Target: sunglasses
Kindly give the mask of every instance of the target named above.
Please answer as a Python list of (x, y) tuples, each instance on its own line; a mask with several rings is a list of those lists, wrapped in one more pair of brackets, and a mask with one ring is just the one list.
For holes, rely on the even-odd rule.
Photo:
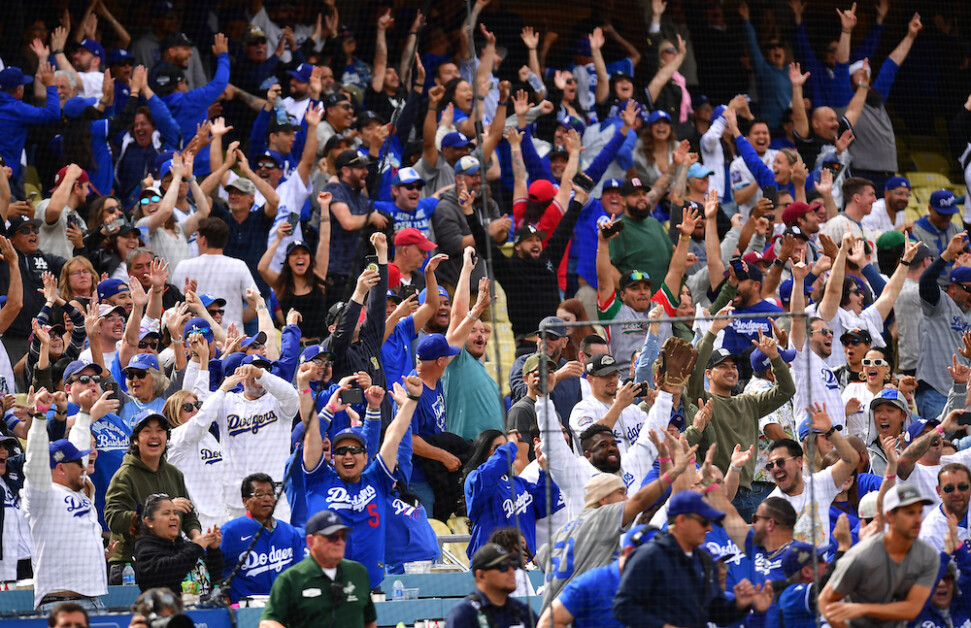
[(850, 295), (859, 295), (864, 293), (858, 288), (854, 288), (849, 290), (846, 292)]
[(181, 404), (181, 410), (186, 412), (190, 412), (194, 409), (200, 409), (204, 402), (198, 400), (194, 402), (188, 402)]
[(849, 338), (841, 342), (845, 346), (856, 346), (866, 344), (858, 338)]
[[(222, 315), (226, 312), (225, 311), (224, 309), (213, 309), (209, 310), (206, 310), (210, 313), (209, 314), (213, 316), (218, 315)], [(212, 330), (207, 329), (204, 331), (207, 333)]]
[(103, 378), (98, 375), (82, 375), (77, 377), (74, 381), (85, 385), (89, 383), (99, 384)]
[(778, 42), (772, 42), (768, 44), (767, 43), (766, 49), (769, 50), (780, 49), (785, 47), (780, 43)]
[(359, 446), (345, 446), (334, 449), (333, 453), (335, 457), (340, 456), (344, 456), (348, 454), (355, 455), (361, 454), (365, 453), (365, 449)]
[(316, 537), (317, 536), (327, 539), (330, 543), (346, 542), (347, 538), (347, 532), (344, 530), (342, 530), (329, 535), (325, 535), (320, 533), (316, 533)]
[(402, 184), (399, 186), (408, 190), (419, 190), (423, 188), (422, 184), (415, 182), (416, 183)]
[(708, 518), (693, 514), (688, 514), (687, 517), (698, 522), (701, 526), (706, 527), (712, 525), (712, 520)]
[(662, 49), (661, 53), (673, 54), (677, 54), (677, 49), (673, 47), (669, 47)]
[(787, 458), (780, 458), (774, 461), (769, 461), (764, 465), (765, 471), (772, 471), (772, 469), (777, 467), (780, 468), (784, 467), (785, 463), (790, 460), (794, 459), (792, 456)]
[(575, 78), (571, 78), (573, 77), (565, 79), (565, 84), (571, 85), (576, 83), (576, 82)]
[(515, 569), (516, 565), (509, 561), (505, 561), (495, 566), (490, 568), (490, 570), (497, 570), (503, 573), (507, 573), (511, 569)]
[(971, 483), (963, 482), (956, 485), (950, 484), (943, 486), (942, 489), (943, 492), (949, 494), (957, 490), (961, 492), (966, 492), (971, 490)]
[(270, 170), (278, 168), (278, 165), (274, 162), (261, 162), (257, 164), (257, 169), (265, 169)]
[(138, 342), (138, 349), (148, 349), (157, 350), (159, 345), (158, 341), (147, 341), (143, 340)]
[(247, 42), (246, 41), (246, 45), (263, 45), (267, 44), (267, 40), (264, 38), (257, 38), (259, 39), (254, 39)]
[(890, 365), (886, 360), (882, 359), (862, 359), (862, 365), (866, 367), (873, 366), (879, 367), (884, 366), (889, 367)]
[[(971, 286), (970, 286), (966, 284), (962, 284), (958, 283), (960, 284), (955, 284), (957, 285), (968, 294), (971, 294)], [(36, 233), (36, 228), (35, 231)]]
[(632, 271), (628, 276), (630, 281), (634, 282), (641, 281), (650, 281), (650, 278), (648, 274), (640, 271)]
[(833, 331), (831, 329), (827, 328), (823, 327), (825, 328), (819, 328), (821, 329), (811, 331), (810, 333), (819, 333), (825, 336), (831, 336), (833, 335)]
[(188, 333), (190, 334), (197, 333), (205, 335), (213, 332), (209, 327), (199, 328), (195, 327), (190, 329)]
[(261, 349), (265, 347), (265, 344), (261, 343), (257, 343), (255, 342), (250, 344), (247, 348), (247, 349), (251, 349), (256, 350)]
[(342, 109), (347, 110), (349, 111), (354, 109), (353, 105), (352, 105), (348, 103), (343, 103), (345, 104), (339, 105)]
[(142, 379), (147, 378), (148, 374), (147, 370), (141, 370), (131, 369), (133, 370), (128, 370), (124, 373), (128, 379)]
[(144, 197), (139, 200), (139, 204), (143, 205), (147, 205), (151, 203), (157, 203), (161, 201), (161, 197), (157, 195), (153, 195), (150, 197)]
[(17, 230), (17, 233), (24, 235), (35, 234), (39, 234), (39, 228), (35, 226), (28, 225), (21, 228)]

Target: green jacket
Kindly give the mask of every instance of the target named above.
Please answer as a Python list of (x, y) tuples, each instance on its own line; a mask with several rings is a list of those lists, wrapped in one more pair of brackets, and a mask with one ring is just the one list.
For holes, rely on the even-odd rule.
[(339, 563), (336, 581), (343, 583), (343, 601), (334, 610), (331, 586), (333, 582), (324, 572), (311, 555), (279, 574), (273, 584), (269, 598), (261, 617), (261, 621), (276, 621), (290, 628), (315, 628), (329, 625), (344, 628), (361, 628), (377, 619), (376, 610), (370, 596), (370, 584), (366, 568), (359, 563), (345, 559)]
[[(129, 532), (135, 512), (151, 494), (163, 493), (173, 498), (179, 497), (190, 498), (181, 471), (163, 459), (160, 463), (158, 471), (153, 471), (138, 457), (127, 452), (120, 467), (111, 480), (105, 496), (105, 520), (111, 533), (111, 541), (121, 541), (108, 560), (111, 565), (128, 563), (132, 561), (135, 537), (131, 536)], [(182, 515), (182, 531), (188, 536), (191, 530), (201, 530), (201, 525), (194, 511)]]
[(672, 258), (674, 247), (671, 239), (662, 224), (652, 217), (640, 220), (626, 216), (622, 219), (626, 227), (618, 236), (609, 240), (609, 252), (611, 261), (623, 275), (635, 270), (647, 272), (651, 278), (654, 286), (660, 286), (666, 275)]
[[(712, 443), (718, 443), (712, 461), (723, 473), (727, 473), (735, 445), (740, 444), (743, 450), (753, 445), (758, 446), (758, 424), (760, 418), (778, 409), (795, 395), (795, 387), (790, 370), (780, 356), (771, 361), (775, 382), (772, 388), (763, 392), (730, 396), (715, 395), (704, 389), (705, 370), (713, 349), (713, 344), (716, 336), (709, 331), (698, 344), (698, 354), (695, 369), (688, 382), (686, 393), (689, 399), (714, 400), (712, 417), (707, 428), (702, 432), (689, 425), (684, 433), (690, 445), (700, 444), (698, 452), (705, 452)], [(753, 455), (740, 475), (739, 486), (751, 489), (757, 457)]]

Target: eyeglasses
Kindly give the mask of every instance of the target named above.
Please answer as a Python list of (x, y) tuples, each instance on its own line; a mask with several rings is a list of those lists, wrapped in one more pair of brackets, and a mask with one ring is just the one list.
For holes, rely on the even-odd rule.
[(819, 333), (825, 336), (832, 336), (834, 332), (830, 329), (825, 327), (817, 330), (813, 330), (809, 333)]
[(157, 195), (153, 195), (150, 197), (144, 197), (139, 200), (139, 204), (143, 205), (147, 205), (151, 203), (157, 203), (161, 201), (161, 197)]
[(149, 341), (143, 340), (138, 342), (138, 349), (148, 349), (157, 350), (159, 345), (158, 341)]
[(199, 409), (203, 406), (203, 402), (198, 400), (194, 402), (188, 402), (181, 404), (181, 410), (186, 412), (190, 412), (194, 409)]
[(148, 375), (148, 370), (141, 370), (133, 369), (125, 371), (125, 374), (128, 379), (145, 379)]
[(402, 184), (399, 186), (408, 190), (418, 190), (422, 189), (423, 185), (417, 182), (412, 182), (414, 183)]
[(565, 79), (565, 84), (571, 85), (576, 83), (576, 79), (572, 77)]
[(332, 543), (342, 542), (346, 542), (347, 538), (347, 531), (342, 530), (329, 535), (325, 535), (321, 533), (315, 533), (315, 535), (326, 539)]
[(770, 460), (764, 465), (765, 471), (772, 471), (772, 469), (777, 467), (781, 469), (787, 461), (795, 459), (794, 457), (789, 457), (787, 458), (780, 458), (774, 461)]
[(949, 494), (957, 490), (963, 493), (971, 490), (971, 483), (963, 482), (956, 485), (950, 484), (943, 486), (942, 489), (943, 492)]
[(278, 168), (278, 165), (274, 162), (261, 162), (257, 164), (257, 169), (265, 169), (270, 170)]
[(98, 384), (102, 381), (102, 377), (98, 375), (82, 375), (77, 377), (74, 381), (85, 385), (91, 383)]
[(78, 269), (80, 270), (76, 270), (69, 273), (69, 276), (74, 277), (81, 276), (87, 274), (89, 274), (89, 271), (85, 269)]
[(884, 366), (889, 367), (890, 365), (886, 360), (882, 359), (862, 359), (862, 365), (866, 367), (873, 366), (879, 367)]
[(700, 524), (701, 526), (706, 527), (710, 526), (712, 523), (711, 519), (697, 515), (693, 514), (689, 514), (685, 516), (690, 519), (694, 520)]
[(258, 492), (252, 492), (249, 496), (256, 499), (262, 499), (268, 497), (275, 499), (275, 495), (272, 491), (270, 492), (256, 491)]
[(17, 233), (24, 235), (35, 234), (39, 234), (39, 228), (31, 225), (27, 225), (17, 230)]
[(335, 457), (348, 455), (346, 454), (356, 455), (365, 453), (366, 450), (364, 448), (357, 446), (345, 446), (336, 448), (333, 452)]

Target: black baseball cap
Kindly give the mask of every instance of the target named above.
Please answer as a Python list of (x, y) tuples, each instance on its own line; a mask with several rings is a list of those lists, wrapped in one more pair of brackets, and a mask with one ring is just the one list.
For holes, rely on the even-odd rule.
[(637, 190), (643, 190), (650, 191), (652, 187), (644, 183), (639, 177), (635, 177), (626, 179), (620, 189), (621, 196), (626, 196)]
[(598, 353), (590, 357), (584, 366), (585, 372), (589, 375), (600, 376), (604, 376), (618, 372), (622, 368), (613, 356), (607, 353)]
[(335, 168), (339, 171), (344, 167), (366, 167), (370, 164), (370, 160), (366, 157), (361, 155), (356, 149), (347, 149), (339, 154), (335, 162)]
[(862, 329), (852, 329), (844, 332), (839, 339), (841, 343), (842, 343), (850, 339), (856, 339), (865, 344), (870, 345), (872, 344), (872, 337), (868, 330)]
[(471, 568), (474, 573), (477, 570), (486, 570), (494, 568), (506, 561), (513, 559), (515, 555), (507, 551), (501, 546), (495, 543), (487, 543), (478, 549), (473, 556), (471, 563)]
[(728, 349), (720, 348), (712, 352), (707, 364), (707, 368), (710, 369), (724, 361), (731, 360), (737, 364), (739, 363), (739, 356), (730, 352)]

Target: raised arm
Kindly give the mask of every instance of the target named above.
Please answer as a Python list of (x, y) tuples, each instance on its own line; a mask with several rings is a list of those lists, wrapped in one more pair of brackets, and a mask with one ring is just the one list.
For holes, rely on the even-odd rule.
[(387, 60), (388, 54), (386, 33), (389, 28), (393, 27), (394, 23), (390, 7), (378, 18), (377, 23), (375, 50), (371, 80), (371, 86), (372, 90), (380, 94), (384, 88), (384, 82), (387, 66)]
[(594, 29), (588, 38), (596, 74), (597, 78), (597, 84), (595, 92), (595, 103), (599, 104), (605, 102), (609, 95), (609, 78), (602, 52), (602, 48), (605, 42), (604, 33), (600, 27)]
[(405, 384), (404, 388), (398, 383), (394, 384), (392, 395), (398, 407), (398, 411), (387, 430), (380, 451), (380, 456), (389, 471), (393, 471), (397, 463), (398, 448), (402, 439), (410, 426), (415, 411), (417, 407), (417, 401), (422, 393), (423, 384), (417, 376), (412, 375), (403, 378)]
[(841, 23), (841, 32), (838, 43), (836, 54), (836, 62), (840, 64), (845, 64), (849, 63), (850, 51), (852, 32), (857, 23), (856, 10), (857, 6), (855, 1), (850, 9), (842, 10), (838, 8), (836, 10)]
[(664, 280), (664, 284), (675, 296), (679, 298), (682, 281), (686, 267), (687, 258), (690, 247), (691, 236), (697, 224), (703, 219), (697, 210), (685, 206), (682, 216), (682, 222), (678, 225), (679, 235), (679, 241), (674, 250), (667, 274)]
[(886, 319), (892, 310), (897, 297), (903, 286), (910, 268), (910, 264), (917, 252), (920, 244), (907, 240), (901, 263), (897, 267), (879, 297), (873, 305), (878, 311), (882, 319)]
[(888, 58), (895, 62), (899, 67), (905, 61), (918, 34), (922, 28), (921, 19), (919, 13), (915, 13), (910, 21), (908, 25), (908, 33), (891, 53)]
[[(825, 321), (831, 321), (837, 314), (842, 294), (843, 280), (845, 276), (846, 258), (856, 239), (852, 233), (844, 233), (843, 239), (826, 284), (825, 292), (816, 313)], [(793, 296), (798, 291), (794, 289)]]
[(677, 36), (678, 53), (672, 61), (660, 68), (651, 80), (647, 89), (652, 102), (655, 102), (660, 94), (661, 89), (670, 81), (673, 75), (681, 66), (687, 53), (686, 45), (680, 35)]
[(439, 151), (435, 143), (435, 137), (438, 129), (437, 110), (440, 103), (445, 93), (445, 87), (437, 85), (429, 90), (428, 109), (425, 117), (422, 136), (423, 140), (422, 159), (427, 163), (429, 167), (435, 167), (437, 163), (439, 155)]
[(792, 85), (792, 99), (791, 103), (792, 111), (792, 118), (795, 134), (801, 138), (805, 139), (809, 139), (810, 129), (808, 115), (805, 106), (803, 95), (803, 87), (810, 75), (808, 72), (803, 74), (799, 63), (793, 63), (789, 65), (789, 78)]
[(611, 37), (625, 52), (630, 59), (633, 66), (637, 66), (641, 60), (641, 54), (637, 47), (632, 44), (625, 39), (620, 34), (612, 25), (608, 20), (603, 27), (603, 32)]
[(274, 188), (266, 181), (257, 175), (251, 168), (248, 160), (243, 152), (237, 149), (237, 159), (241, 175), (251, 180), (257, 189), (263, 196), (266, 200), (263, 210), (267, 217), (275, 217), (278, 210), (279, 202), (279, 196)]

